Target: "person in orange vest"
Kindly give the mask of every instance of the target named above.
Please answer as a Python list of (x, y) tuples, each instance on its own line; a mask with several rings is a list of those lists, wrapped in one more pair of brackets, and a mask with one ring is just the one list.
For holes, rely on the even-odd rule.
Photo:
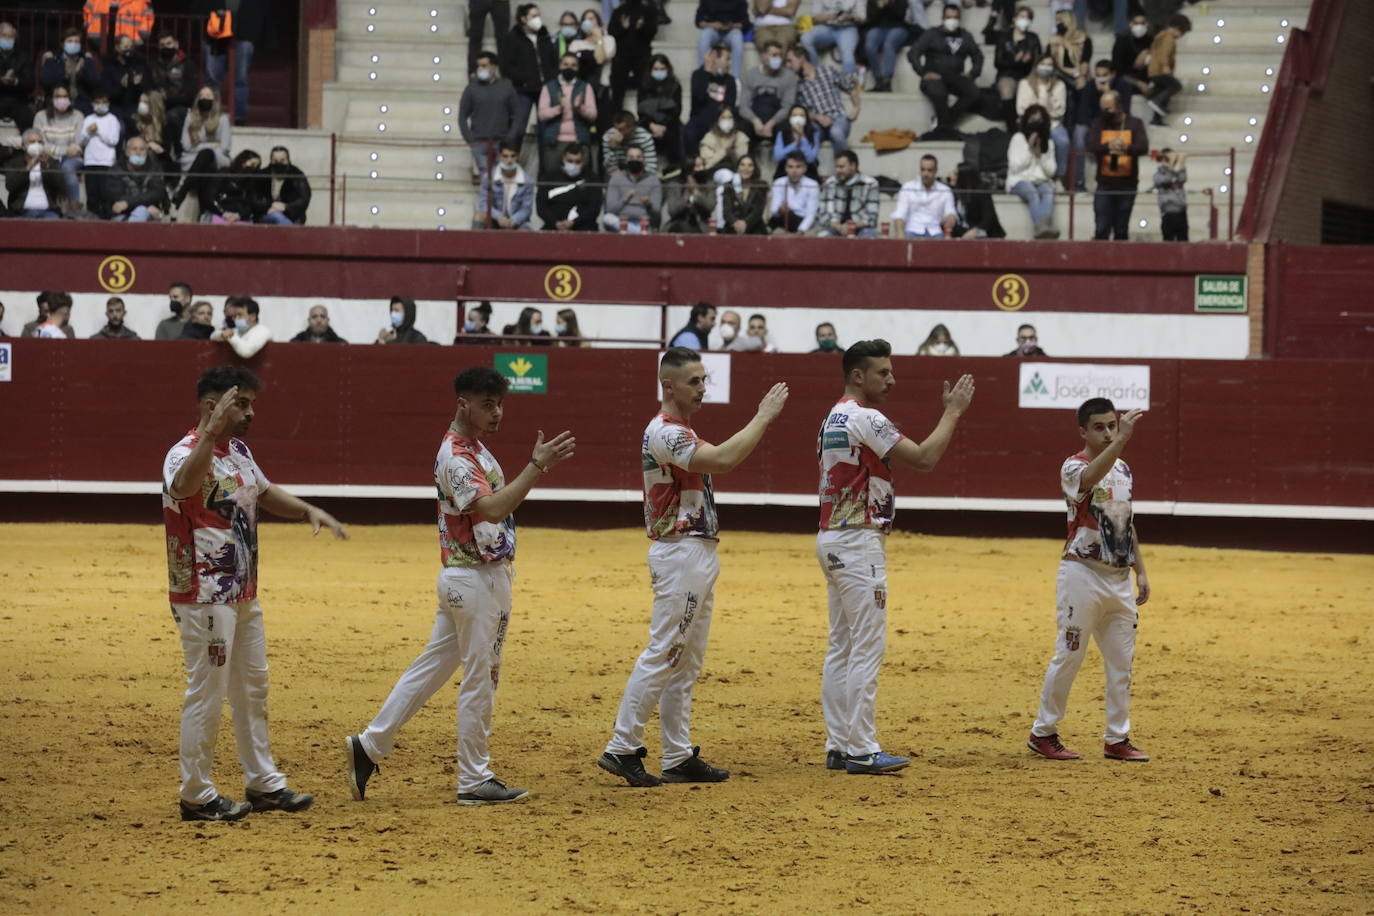
[[(86, 0), (83, 11), (83, 20), (88, 38), (97, 42), (108, 29), (112, 38), (128, 35), (138, 46), (143, 46), (150, 35), (154, 20), (154, 14), (150, 0)], [(117, 7), (111, 20), (111, 6)]]
[(245, 125), (249, 99), (248, 80), (255, 48), (262, 45), (269, 22), (269, 0), (193, 0), (191, 12), (207, 17), (207, 39), (203, 45), (203, 71), (207, 85), (218, 90), (228, 71), (228, 53), (231, 42), (234, 50), (234, 124)]

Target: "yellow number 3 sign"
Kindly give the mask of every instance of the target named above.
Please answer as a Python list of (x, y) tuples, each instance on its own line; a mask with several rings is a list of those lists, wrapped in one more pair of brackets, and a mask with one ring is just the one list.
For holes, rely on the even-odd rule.
[(993, 283), (992, 296), (995, 305), (1000, 309), (1007, 311), (1017, 311), (1026, 305), (1029, 299), (1029, 286), (1024, 278), (1016, 274), (1008, 274), (1000, 277)]
[(560, 301), (567, 301), (576, 298), (580, 291), (581, 285), (581, 279), (577, 269), (567, 265), (557, 265), (547, 272), (544, 283), (546, 293), (553, 299)]
[(121, 293), (130, 289), (134, 284), (136, 276), (136, 271), (132, 262), (126, 256), (114, 255), (106, 258), (102, 261), (98, 270), (98, 279), (103, 288), (109, 293)]

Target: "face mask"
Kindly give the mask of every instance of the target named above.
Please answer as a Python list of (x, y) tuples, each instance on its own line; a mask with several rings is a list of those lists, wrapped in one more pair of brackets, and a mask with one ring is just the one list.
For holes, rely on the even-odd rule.
[(578, 30), (576, 26), (570, 25), (563, 25), (560, 29), (561, 35), (566, 39), (571, 40), (578, 34)]
[(717, 76), (724, 76), (728, 72), (726, 67), (722, 66), (717, 66), (714, 70), (714, 74)]
[(527, 28), (531, 33), (536, 33), (542, 29), (542, 19), (538, 15), (527, 20)]
[(584, 19), (581, 24), (581, 29), (584, 34), (591, 34), (598, 26), (594, 19)]
[(736, 329), (734, 326), (726, 324), (721, 326), (721, 335), (723, 341), (728, 342), (732, 340), (736, 335)]
[(501, 163), (500, 167), (503, 172), (514, 175), (518, 168), (518, 163)]
[(14, 49), (15, 43), (14, 39), (0, 39), (0, 51), (11, 51)]
[(583, 167), (581, 163), (572, 163), (564, 161), (563, 166), (563, 170), (567, 176), (574, 178), (579, 177), (583, 171)]
[(64, 43), (64, 49), (65, 53), (72, 56), (76, 56), (80, 54), (82, 49), (81, 43), (77, 41), (69, 41)]
[(827, 338), (819, 341), (819, 348), (823, 351), (833, 351), (837, 349), (838, 345), (836, 340), (832, 338)]
[(555, 331), (558, 336), (564, 336), (567, 332), (567, 327), (565, 323), (560, 322), (555, 325)]
[(1061, 22), (1057, 24), (1055, 30), (1057, 35), (1064, 35), (1068, 32), (1068, 28), (1067, 24)]
[(169, 301), (169, 307), (172, 314), (179, 316), (184, 308), (183, 304), (174, 299)]
[(25, 148), (26, 154), (31, 158), (38, 158), (44, 152), (44, 145), (40, 142), (35, 142), (28, 144)]
[(129, 164), (135, 167), (143, 167), (146, 163), (147, 159), (146, 155), (136, 154), (130, 154), (128, 157)]
[(733, 120), (730, 120), (721, 120), (718, 124), (720, 132), (727, 134), (733, 132), (735, 126)]
[(800, 132), (805, 127), (807, 119), (803, 116), (791, 116), (789, 120), (790, 125), (795, 129), (793, 130)]
[(668, 71), (659, 69), (653, 69), (651, 73), (652, 78), (657, 81), (664, 81), (668, 76)]
[(131, 48), (126, 48), (122, 49), (117, 49), (116, 52), (117, 57), (122, 61), (126, 60), (131, 52)]
[(108, 103), (96, 103), (93, 107), (94, 113), (98, 115), (105, 115), (109, 113), (109, 107)]
[(240, 333), (245, 332), (248, 328), (248, 323), (245, 318), (240, 317), (235, 319), (234, 324), (236, 330)]
[(1143, 38), (1148, 32), (1148, 24), (1132, 24), (1130, 27), (1131, 34), (1136, 38)]
[(171, 60), (177, 55), (178, 48), (174, 47), (159, 47), (159, 53), (160, 57), (165, 60)]
[(289, 168), (289, 163), (283, 162), (273, 162), (269, 164), (268, 170), (273, 173), (278, 174), (285, 174)]
[(1032, 20), (1028, 18), (1023, 17), (1015, 20), (1014, 24), (1017, 29), (1023, 32), (1028, 31), (1032, 24)]
[(53, 106), (56, 111), (61, 112), (65, 112), (69, 110), (71, 106), (71, 101), (69, 97), (60, 97), (53, 100)]
[(404, 314), (400, 312), (392, 312), (390, 315), (390, 322), (393, 328), (400, 328), (404, 321)]
[(542, 331), (542, 322), (532, 322), (530, 326), (530, 333), (533, 335), (539, 335)]
[(1094, 83), (1101, 89), (1106, 89), (1110, 82), (1110, 77), (1095, 77)]
[(783, 62), (781, 57), (772, 56), (767, 59), (768, 67), (772, 70), (777, 70), (781, 67)]
[(960, 19), (954, 18), (947, 18), (943, 20), (943, 26), (946, 31), (953, 32), (958, 31), (960, 27)]
[(630, 160), (626, 162), (626, 169), (630, 174), (637, 175), (643, 173), (645, 169), (645, 162), (642, 160)]
[(572, 68), (564, 68), (560, 70), (561, 77), (566, 81), (573, 81), (577, 75), (577, 71)]
[(465, 332), (469, 333), (473, 333), (477, 330), (477, 326), (474, 322), (470, 321), (466, 321), (464, 326)]
[(1040, 77), (1045, 78), (1053, 75), (1054, 71), (1053, 66), (1045, 66), (1037, 66), (1036, 71)]
[(207, 99), (198, 99), (196, 103), (197, 109), (203, 113), (207, 113), (211, 111), (214, 104), (213, 100)]
[(149, 114), (150, 110), (148, 103), (144, 102), (140, 102), (137, 107), (137, 113), (142, 116), (146, 116)]

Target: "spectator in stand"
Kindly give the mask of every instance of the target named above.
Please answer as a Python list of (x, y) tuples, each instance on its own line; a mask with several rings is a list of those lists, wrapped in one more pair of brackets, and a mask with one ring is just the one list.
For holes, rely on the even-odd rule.
[(1132, 17), (1128, 33), (1117, 35), (1112, 52), (1112, 69), (1122, 78), (1130, 82), (1136, 92), (1146, 92), (1149, 87), (1149, 79), (1148, 68), (1153, 40), (1147, 18), (1142, 14)]
[(1031, 28), (1034, 16), (1033, 10), (1028, 6), (1017, 6), (1011, 30), (1000, 32), (994, 53), (994, 63), (996, 70), (996, 87), (1003, 104), (1003, 115), (1009, 134), (1017, 129), (1019, 113), (1017, 109), (1018, 84), (1030, 75), (1044, 55), (1041, 39)]
[(1017, 348), (1004, 355), (1010, 357), (1045, 357), (1048, 355), (1038, 346), (1038, 337), (1035, 327), (1029, 324), (1021, 324), (1017, 330)]
[(5, 181), (8, 216), (35, 219), (60, 219), (62, 206), (65, 198), (63, 174), (57, 163), (48, 152), (38, 129), (31, 128), (24, 132), (22, 139), (23, 147), (22, 154), (11, 156), (5, 167)]
[(176, 161), (163, 141), (166, 135), (166, 118), (162, 93), (156, 90), (146, 91), (140, 96), (135, 114), (131, 120), (131, 136), (140, 136), (147, 144), (150, 161), (155, 169), (164, 175), (170, 172), (174, 175), (177, 170)]
[(70, 326), (70, 316), (72, 308), (72, 297), (64, 292), (51, 292), (48, 299), (48, 314), (46, 319), (36, 327), (33, 336), (38, 338), (55, 339), (71, 339), (75, 336)]
[(3, 331), (3, 322), (5, 311), (5, 307), (3, 302), (0, 302), (0, 339), (7, 339), (8, 335)]
[(1178, 41), (1191, 30), (1191, 23), (1187, 15), (1177, 14), (1170, 18), (1167, 28), (1160, 31), (1151, 45), (1149, 62), (1147, 70), (1149, 85), (1146, 91), (1149, 105), (1154, 114), (1150, 124), (1160, 126), (1164, 125), (1171, 99), (1183, 88), (1176, 76), (1176, 54)]
[[(525, 123), (517, 123), (521, 108), (516, 92), (510, 81), (501, 77), (495, 54), (484, 51), (476, 55), (472, 81), (464, 88), (459, 105), (459, 126), (464, 142), (469, 144), (479, 185), (485, 180), (491, 164), (498, 158), (500, 143), (514, 144), (518, 150)], [(494, 0), (499, 4), (506, 4), (509, 0)], [(524, 113), (528, 121), (528, 109)]]
[(815, 332), (816, 348), (810, 352), (815, 353), (842, 353), (843, 349), (839, 344), (836, 330), (834, 325), (828, 322), (824, 322), (816, 326)]
[(596, 97), (593, 88), (578, 75), (577, 55), (565, 52), (560, 59), (560, 69), (558, 75), (544, 84), (538, 100), (537, 115), (540, 122), (540, 142), (541, 172), (546, 175), (555, 171), (562, 159), (562, 154), (569, 144), (576, 143), (585, 148), (591, 141), (597, 117)]
[(209, 340), (215, 331), (213, 323), (213, 305), (209, 302), (202, 299), (193, 303), (187, 310), (188, 318), (182, 329), (178, 339)]
[(773, 235), (780, 237), (807, 234), (815, 224), (819, 201), (819, 186), (815, 180), (806, 175), (807, 167), (804, 157), (796, 151), (787, 154), (784, 167), (785, 175), (773, 181), (769, 225)]
[[(867, 25), (864, 36), (864, 45), (869, 68), (875, 80), (873, 92), (891, 92), (898, 51), (905, 44), (911, 41), (911, 32), (907, 23), (909, 12), (908, 0), (867, 0), (865, 19)], [(911, 0), (919, 4), (924, 0)]]
[[(850, 126), (860, 113), (860, 80), (856, 74), (842, 74), (831, 66), (816, 66), (804, 49), (794, 47), (787, 54), (788, 67), (799, 75), (798, 100), (806, 109), (810, 119), (818, 124), (829, 138), (835, 154), (847, 149)], [(846, 112), (841, 94), (848, 94), (853, 106), (853, 112)]]
[(222, 14), (227, 9), (232, 11), (232, 37), (206, 40), (203, 46), (203, 68), (206, 84), (217, 90), (228, 76), (228, 47), (232, 41), (234, 48), (234, 123), (240, 126), (246, 124), (249, 107), (249, 79), (255, 48), (262, 47), (269, 23), (269, 0), (194, 0), (191, 12), (201, 14), (218, 11)]
[(834, 173), (821, 188), (819, 207), (822, 237), (851, 237), (876, 238), (878, 234), (879, 188), (877, 180), (860, 172), (858, 157), (852, 150), (846, 150), (836, 155)]
[(959, 350), (946, 326), (941, 323), (934, 326), (931, 331), (915, 353), (919, 356), (960, 356)]
[(98, 41), (106, 33), (117, 38), (126, 36), (141, 48), (148, 42), (154, 19), (151, 3), (147, 0), (86, 0), (83, 11), (83, 24), (88, 38), (92, 41)]
[(1149, 150), (1145, 124), (1124, 110), (1120, 97), (1114, 91), (1101, 95), (1101, 114), (1091, 127), (1086, 141), (1087, 149), (1097, 162), (1097, 188), (1094, 197), (1095, 239), (1126, 240), (1129, 236), (1129, 222), (1135, 199), (1138, 180), (1139, 159)]
[(529, 337), (550, 338), (546, 340), (522, 340), (505, 342), (520, 346), (549, 346), (553, 344), (552, 335), (542, 326), (542, 311), (532, 307), (524, 307), (515, 325), (506, 325), (503, 330), (503, 334)]
[(903, 225), (905, 238), (933, 238), (951, 234), (957, 222), (957, 211), (952, 190), (946, 185), (935, 178), (938, 173), (938, 161), (935, 156), (927, 154), (920, 160), (920, 179), (904, 183), (899, 191), (895, 208), (890, 219)]
[(499, 166), (489, 174), (481, 187), (472, 225), (472, 229), (517, 230), (531, 230), (535, 198), (535, 187), (520, 165), (518, 148), (513, 143), (501, 143)]
[(262, 161), (260, 156), (252, 150), (244, 150), (235, 156), (227, 172), (216, 177), (215, 187), (206, 212), (202, 213), (201, 221), (218, 224), (229, 223), (247, 225), (261, 220), (268, 212), (270, 204), (267, 184), (262, 173)]
[(85, 172), (86, 208), (92, 214), (101, 218), (109, 218), (109, 203), (106, 190), (108, 174), (114, 166), (119, 152), (122, 130), (120, 120), (111, 112), (109, 101), (104, 91), (98, 88), (92, 96), (93, 112), (85, 117), (78, 142), (82, 149), (83, 167)]
[(855, 51), (859, 42), (859, 29), (865, 18), (865, 0), (812, 0), (812, 27), (801, 35), (800, 44), (805, 49), (814, 65), (821, 66), (820, 54), (834, 48), (839, 51), (844, 76), (855, 75), (856, 67)]
[(133, 136), (126, 141), (124, 158), (116, 169), (109, 174), (107, 188), (111, 219), (115, 221), (144, 222), (160, 222), (169, 206), (168, 194), (164, 178), (155, 161), (150, 159), (147, 143), (141, 136)]
[[(481, 65), (482, 49), (485, 32), (485, 20), (490, 16), (493, 36), (498, 47), (505, 40), (510, 30), (510, 0), (468, 0), (467, 39), (468, 50), (467, 69), (468, 74), (475, 74)], [(492, 139), (507, 139), (507, 135), (500, 135)], [(491, 64), (495, 63), (495, 57), (488, 54), (492, 59)]]
[(1077, 23), (1074, 14), (1070, 11), (1061, 10), (1055, 14), (1055, 32), (1047, 41), (1046, 52), (1055, 64), (1057, 77), (1064, 82), (1070, 96), (1070, 104), (1076, 104), (1076, 94), (1087, 85), (1090, 76), (1093, 48), (1092, 40)]
[(1053, 227), (1054, 199), (1054, 178), (1057, 170), (1056, 141), (1051, 138), (1050, 115), (1042, 105), (1032, 104), (1023, 112), (1020, 130), (1012, 136), (1008, 146), (1006, 190), (1021, 198), (1026, 204), (1032, 216), (1034, 239), (1052, 239), (1060, 237), (1059, 231)]
[(954, 237), (965, 239), (1003, 239), (1006, 235), (997, 214), (992, 194), (983, 187), (982, 178), (977, 166), (970, 162), (961, 162), (948, 177), (948, 182), (953, 190), (957, 217), (952, 233)]
[(794, 44), (798, 34), (796, 20), (801, 0), (753, 0), (752, 7), (754, 15), (753, 41), (761, 57), (768, 54), (766, 46), (770, 43), (777, 43), (780, 53)]
[(570, 46), (579, 34), (579, 22), (577, 16), (570, 11), (566, 10), (559, 16), (559, 30), (555, 33), (551, 33), (556, 53), (560, 58), (569, 51)]
[(652, 135), (662, 175), (667, 176), (680, 170), (683, 164), (682, 113), (682, 88), (673, 71), (671, 63), (665, 55), (655, 53), (651, 58), (643, 82), (638, 91), (637, 108), (639, 123)]
[(139, 335), (130, 329), (124, 324), (126, 309), (124, 301), (119, 297), (110, 297), (107, 301), (106, 312), (107, 324), (90, 337), (93, 339), (115, 339), (136, 340), (140, 339)]
[(235, 318), (235, 328), (224, 330), (215, 335), (215, 339), (228, 343), (239, 358), (250, 359), (259, 353), (274, 337), (268, 327), (260, 323), (260, 306), (253, 298), (243, 297)]
[[(623, 106), (625, 96), (629, 88), (642, 84), (647, 85), (651, 79), (652, 42), (657, 32), (659, 20), (656, 4), (647, 0), (624, 0), (610, 15), (609, 34), (615, 39), (617, 51), (610, 70), (611, 102), (613, 110), (619, 111)], [(676, 96), (678, 112), (673, 118), (680, 121), (681, 95), (679, 86)], [(642, 89), (640, 95), (640, 118), (645, 117)]]
[[(719, 330), (716, 336), (718, 339), (712, 341), (709, 349), (720, 350), (725, 350), (734, 339), (739, 336), (742, 325), (740, 314), (732, 310), (727, 310), (720, 314)], [(694, 344), (691, 348), (696, 348)]]
[(730, 352), (766, 352), (775, 353), (779, 350), (768, 334), (766, 319), (762, 314), (755, 313), (749, 317), (745, 333), (736, 335), (725, 345), (724, 349)]
[(794, 103), (789, 109), (786, 122), (775, 134), (773, 146), (773, 157), (776, 164), (774, 178), (783, 177), (787, 155), (793, 152), (799, 152), (807, 163), (807, 175), (814, 179), (819, 179), (818, 166), (820, 148), (824, 138), (824, 131), (818, 122), (812, 120), (806, 106)]
[(51, 97), (55, 89), (63, 86), (72, 100), (72, 107), (84, 115), (92, 112), (92, 97), (98, 86), (100, 67), (94, 55), (87, 50), (85, 33), (80, 27), (71, 27), (64, 32), (61, 53), (44, 52), (39, 80), (42, 89)]
[(322, 305), (315, 305), (309, 310), (307, 327), (292, 338), (290, 342), (313, 343), (330, 343), (347, 344), (346, 340), (340, 336), (332, 329), (327, 308)]
[(209, 212), (217, 181), (216, 172), (229, 168), (232, 145), (232, 129), (228, 115), (221, 112), (218, 96), (210, 86), (204, 86), (198, 90), (194, 107), (185, 120), (181, 140), (182, 153), (180, 163), (184, 177), (172, 199), (173, 208), (178, 209), (188, 194), (195, 192), (201, 213)]
[(603, 224), (608, 231), (615, 232), (627, 231), (631, 234), (657, 231), (663, 200), (663, 191), (659, 177), (647, 171), (643, 149), (631, 146), (626, 153), (625, 167), (611, 178), (608, 186)]
[(705, 170), (712, 173), (719, 168), (734, 169), (738, 159), (749, 151), (749, 138), (740, 125), (734, 111), (727, 107), (722, 109), (716, 124), (703, 138), (700, 145), (699, 156)]
[(740, 158), (734, 180), (719, 186), (717, 190), (717, 201), (713, 213), (718, 231), (723, 234), (746, 235), (767, 235), (767, 228), (764, 218), (768, 194), (768, 185), (762, 180), (756, 160), (750, 154)]
[(1184, 188), (1187, 179), (1186, 154), (1166, 148), (1161, 151), (1161, 159), (1153, 179), (1161, 215), (1162, 236), (1164, 241), (1189, 241), (1186, 192)]
[(454, 345), (491, 345), (497, 342), (489, 326), (492, 310), (490, 301), (482, 301), (468, 310), (463, 331), (455, 337)]
[(269, 162), (266, 168), (266, 191), (269, 204), (267, 211), (257, 222), (279, 225), (304, 225), (307, 213), (312, 196), (310, 184), (304, 173), (291, 163), (289, 150), (283, 146), (274, 146), (270, 152)]
[(79, 208), (80, 194), (80, 171), (83, 165), (80, 137), (84, 116), (80, 111), (73, 109), (68, 89), (60, 85), (49, 93), (46, 106), (36, 114), (32, 127), (40, 133), (47, 155), (56, 163), (60, 164), (65, 189), (64, 202), (71, 210), (73, 202)]
[(169, 305), (171, 316), (158, 322), (155, 333), (155, 339), (159, 340), (178, 339), (189, 318), (186, 312), (192, 301), (192, 288), (188, 283), (178, 281), (171, 284), (169, 288)]
[(708, 348), (710, 330), (715, 326), (717, 310), (715, 306), (705, 302), (698, 302), (692, 307), (687, 324), (671, 338), (668, 347), (682, 347), (700, 351)]
[(558, 339), (558, 347), (581, 347), (583, 340), (575, 311), (570, 308), (565, 308), (558, 311), (556, 317), (555, 334)]
[(1101, 113), (1101, 95), (1108, 91), (1118, 92), (1123, 110), (1130, 111), (1130, 101), (1134, 92), (1134, 84), (1126, 78), (1116, 74), (1110, 61), (1104, 58), (1095, 63), (1093, 82), (1078, 94), (1077, 108), (1073, 129), (1073, 148), (1076, 154), (1070, 161), (1070, 167), (1076, 174), (1077, 188), (1083, 190), (1086, 180), (1086, 141), (1091, 125)]
[(1033, 72), (1018, 84), (1016, 98), (1016, 113), (1021, 120), (1017, 130), (1023, 129), (1026, 112), (1033, 106), (1039, 106), (1046, 111), (1049, 121), (1047, 138), (1051, 139), (1055, 157), (1057, 175), (1067, 178), (1071, 138), (1065, 126), (1065, 116), (1068, 109), (1068, 92), (1063, 81), (1055, 76), (1055, 66), (1053, 58), (1047, 54), (1038, 61)]
[(11, 23), (0, 21), (0, 119), (11, 118), (20, 134), (32, 127), (34, 116), (32, 99), (34, 80), (34, 68), (28, 54), (17, 46), (18, 32)]
[(611, 128), (604, 133), (602, 140), (602, 159), (603, 167), (607, 175), (613, 175), (624, 166), (628, 148), (639, 148), (643, 154), (646, 172), (658, 174), (658, 155), (653, 136), (649, 130), (637, 124), (635, 116), (627, 111), (621, 111), (615, 116)]
[(147, 63), (141, 52), (135, 50), (133, 39), (127, 35), (119, 35), (114, 40), (113, 48), (103, 63), (99, 84), (108, 96), (112, 113), (119, 119), (124, 135), (132, 132), (132, 118), (136, 111), (139, 98), (152, 82), (147, 69)]
[[(960, 5), (949, 3), (943, 7), (942, 29), (928, 29), (919, 37), (908, 53), (908, 60), (921, 78), (921, 92), (929, 98), (934, 108), (938, 127), (921, 139), (963, 139), (956, 125), (962, 116), (972, 109), (978, 98), (977, 80), (981, 74), (984, 58), (974, 37), (962, 27)], [(951, 93), (958, 98), (956, 104), (950, 105)]]
[(733, 55), (728, 45), (719, 44), (708, 52), (702, 67), (693, 72), (691, 79), (691, 114), (684, 131), (684, 161), (695, 158), (702, 138), (718, 121), (721, 111), (726, 108), (734, 110), (737, 104), (738, 82), (730, 73)]
[(502, 46), (500, 58), (500, 70), (510, 81), (517, 95), (514, 130), (517, 142), (522, 143), (530, 115), (546, 83), (558, 76), (558, 61), (553, 42), (543, 24), (537, 4), (520, 4), (516, 9), (516, 21)]
[(581, 34), (569, 44), (568, 51), (577, 56), (579, 76), (593, 87), (597, 100), (598, 110), (597, 126), (599, 131), (609, 127), (611, 115), (619, 109), (609, 108), (612, 95), (609, 83), (617, 51), (617, 40), (607, 33), (600, 14), (597, 10), (590, 8), (583, 12), (579, 28)]
[(562, 164), (562, 177), (557, 184), (540, 184), (537, 195), (537, 209), (545, 230), (558, 231), (595, 231), (602, 203), (602, 192), (587, 181), (584, 175), (587, 157), (585, 148), (578, 144), (572, 144), (564, 150)]
[(797, 74), (784, 66), (783, 48), (774, 40), (760, 45), (760, 65), (746, 72), (743, 78), (739, 112), (743, 119), (742, 127), (757, 141), (771, 141), (778, 127), (785, 122), (788, 112), (795, 103), (798, 80)]
[[(704, 168), (702, 157), (698, 156), (694, 163), (694, 169), (677, 181), (672, 182), (665, 192), (665, 206), (668, 217), (665, 232), (679, 234), (703, 234), (707, 232), (715, 201), (715, 185), (710, 171)], [(732, 174), (726, 169), (719, 169), (720, 173), (727, 175)]]
[(699, 0), (694, 21), (699, 30), (698, 51), (698, 61), (705, 65), (709, 52), (723, 43), (730, 48), (731, 58), (726, 63), (736, 81), (740, 76), (740, 67), (743, 56), (743, 31), (749, 28), (749, 12), (746, 0)]
[(162, 93), (165, 112), (165, 134), (159, 141), (170, 156), (181, 154), (180, 143), (184, 122), (195, 101), (200, 82), (198, 65), (180, 49), (178, 40), (173, 32), (164, 29), (158, 36), (156, 54), (150, 56), (148, 67), (151, 89)]
[(390, 302), (389, 325), (383, 328), (377, 336), (376, 343), (385, 344), (429, 344), (428, 338), (414, 327), (417, 313), (416, 303), (413, 299), (397, 295), (392, 297)]
[[(41, 291), (35, 297), (37, 310), (35, 320), (24, 324), (19, 336), (25, 338), (32, 338), (37, 336), (38, 328), (49, 320), (49, 299), (53, 294), (48, 291)], [(71, 333), (68, 338), (74, 338), (74, 333)]]

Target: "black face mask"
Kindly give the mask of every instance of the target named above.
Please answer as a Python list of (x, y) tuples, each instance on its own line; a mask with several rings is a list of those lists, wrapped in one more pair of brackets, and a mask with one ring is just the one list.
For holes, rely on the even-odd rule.
[(205, 99), (198, 99), (196, 103), (197, 109), (203, 113), (207, 113), (211, 111), (214, 104), (213, 100)]
[(577, 70), (572, 68), (564, 68), (560, 70), (560, 74), (564, 80), (571, 81), (575, 79), (577, 75)]
[(171, 60), (176, 56), (178, 49), (174, 47), (173, 48), (161, 47), (158, 51), (163, 60)]
[(705, 185), (711, 183), (712, 179), (711, 172), (708, 170), (700, 170), (702, 171), (693, 172), (692, 175), (693, 180), (699, 185)]
[(273, 173), (286, 173), (290, 167), (288, 163), (278, 163), (274, 162), (269, 165), (268, 170)]
[(1068, 30), (1068, 26), (1064, 23), (1058, 23), (1056, 26), (1056, 34), (1061, 35), (1066, 34)]
[(642, 160), (628, 160), (626, 163), (626, 169), (629, 173), (637, 175), (643, 172), (645, 168), (645, 162)]
[(178, 301), (173, 299), (169, 301), (170, 309), (173, 315), (179, 317), (183, 311), (184, 305)]

